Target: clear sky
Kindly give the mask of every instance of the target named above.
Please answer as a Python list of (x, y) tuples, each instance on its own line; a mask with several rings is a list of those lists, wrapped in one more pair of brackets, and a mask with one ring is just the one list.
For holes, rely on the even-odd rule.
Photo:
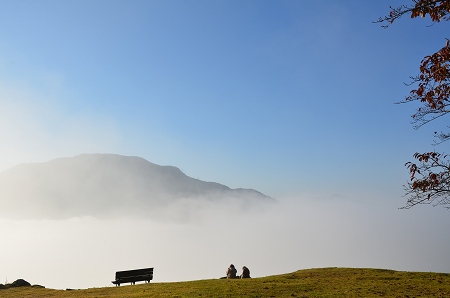
[(388, 13), (390, 4), (397, 5), (403, 1), (312, 1), (118, 1), (3, 1), (0, 19), (0, 63), (1, 137), (3, 141), (0, 168), (5, 169), (19, 163), (41, 161), (87, 153), (114, 153), (140, 156), (156, 164), (177, 166), (190, 176), (235, 187), (254, 188), (274, 197), (301, 191), (348, 195), (360, 189), (365, 192), (379, 183), (397, 196), (407, 176), (403, 165), (418, 150), (428, 148), (433, 139), (427, 128), (417, 132), (410, 127), (413, 105), (394, 105), (410, 91), (402, 84), (417, 72), (420, 59), (445, 44), (444, 24), (427, 28), (428, 22), (412, 21), (406, 17), (387, 30), (371, 22)]
[[(414, 238), (424, 237), (444, 251), (449, 249), (448, 233), (430, 235), (429, 231), (413, 225), (421, 221), (432, 230), (438, 225), (449, 226), (450, 214), (443, 208), (419, 208), (410, 211), (396, 210), (405, 203), (402, 185), (409, 179), (405, 165), (416, 151), (448, 149), (448, 144), (432, 147), (432, 132), (445, 127), (446, 122), (435, 123), (416, 131), (410, 123), (414, 105), (395, 105), (410, 92), (404, 82), (417, 73), (420, 60), (445, 45), (447, 23), (430, 26), (430, 20), (412, 20), (405, 16), (386, 30), (371, 22), (389, 13), (389, 6), (407, 4), (412, 1), (379, 0), (375, 1), (346, 0), (294, 1), (289, 0), (205, 1), (101, 1), (22, 1), (2, 0), (0, 7), (0, 172), (23, 162), (39, 162), (86, 153), (112, 153), (142, 157), (156, 164), (176, 166), (190, 177), (222, 183), (232, 188), (252, 188), (280, 200), (289, 197), (301, 214), (310, 209), (312, 222), (324, 225), (313, 233), (325, 233), (327, 226), (342, 226), (352, 236), (344, 241), (349, 243), (366, 235), (365, 249), (371, 247), (374, 234), (365, 234), (363, 227), (357, 233), (350, 232), (348, 218), (356, 217), (353, 224), (362, 226), (358, 220), (370, 218), (366, 231), (378, 231), (377, 237), (391, 243), (398, 234), (411, 236), (399, 250), (408, 248)], [(331, 265), (386, 267), (400, 269), (450, 272), (450, 260), (442, 254), (424, 257), (425, 249), (413, 245), (415, 254), (401, 262), (361, 262), (309, 261), (295, 267), (279, 267), (277, 274), (307, 266), (314, 267)], [(318, 201), (338, 205), (329, 221), (311, 215), (323, 208), (309, 203)], [(385, 239), (379, 225), (394, 229)], [(286, 209), (292, 217), (284, 223), (291, 225), (295, 217), (290, 207)], [(336, 210), (345, 210), (351, 214), (344, 220)], [(106, 224), (97, 222), (96, 231), (100, 235)], [(206, 273), (201, 276), (183, 276), (179, 279), (208, 278)], [(97, 286), (87, 281), (74, 286)], [(53, 286), (65, 288), (66, 279)], [(11, 244), (20, 245), (20, 241), (11, 236)], [(2, 272), (0, 264), (0, 281), (10, 273)], [(20, 229), (24, 223), (16, 223), (11, 229)], [(175, 279), (168, 274), (159, 280)], [(67, 222), (68, 226), (76, 230), (74, 222)], [(303, 246), (292, 243), (292, 249)]]

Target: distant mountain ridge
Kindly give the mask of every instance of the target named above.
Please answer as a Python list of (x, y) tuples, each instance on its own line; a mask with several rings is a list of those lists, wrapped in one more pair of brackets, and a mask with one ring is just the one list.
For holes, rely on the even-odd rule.
[(56, 159), (42, 163), (22, 164), (0, 173), (0, 217), (38, 218), (42, 217), (63, 218), (78, 216), (90, 216), (122, 214), (153, 213), (157, 210), (178, 202), (196, 202), (200, 201), (213, 202), (229, 200), (241, 203), (246, 206), (263, 202), (271, 202), (273, 199), (255, 190), (249, 189), (232, 189), (219, 183), (202, 181), (185, 175), (180, 169), (172, 166), (159, 166), (139, 157), (125, 156), (110, 154), (84, 154), (73, 157)]

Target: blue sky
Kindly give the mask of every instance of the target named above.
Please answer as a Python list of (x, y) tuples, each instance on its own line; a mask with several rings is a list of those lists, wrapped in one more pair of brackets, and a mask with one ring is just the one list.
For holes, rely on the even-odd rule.
[(401, 194), (401, 185), (407, 177), (403, 164), (418, 150), (428, 149), (432, 141), (430, 129), (414, 131), (409, 123), (413, 105), (393, 105), (410, 91), (403, 85), (410, 75), (416, 75), (420, 59), (444, 45), (444, 25), (427, 28), (429, 22), (404, 18), (386, 30), (371, 22), (389, 12), (389, 5), (399, 5), (402, 1), (382, 1), (362, 3), (358, 1), (244, 1), (63, 1), (4, 1), (0, 19), (0, 76), (3, 93), (1, 100), (10, 121), (2, 133), (5, 146), (0, 165), (5, 169), (18, 163), (40, 161), (83, 153), (104, 152), (141, 156), (157, 164), (178, 166), (190, 176), (238, 187), (254, 188), (275, 197), (300, 191), (316, 192), (319, 188), (322, 196), (349, 192), (360, 184), (364, 191), (373, 184), (385, 184), (397, 195)]
[[(445, 152), (448, 144), (432, 147), (432, 132), (446, 127), (443, 120), (416, 131), (410, 123), (415, 104), (397, 105), (411, 90), (403, 84), (417, 73), (421, 59), (445, 45), (447, 23), (430, 26), (429, 19), (415, 20), (405, 17), (386, 30), (371, 22), (389, 13), (389, 6), (397, 6), (410, 1), (362, 1), (358, 0), (280, 1), (112, 1), (1, 1), (0, 19), (0, 171), (25, 162), (38, 162), (85, 153), (113, 153), (143, 157), (153, 163), (178, 167), (189, 176), (203, 180), (219, 182), (233, 188), (253, 188), (275, 198), (298, 197), (321, 199), (342, 198), (391, 211), (405, 204), (402, 185), (409, 179), (404, 163), (411, 160), (414, 152), (437, 149)], [(449, 218), (444, 208), (436, 208), (426, 216), (431, 220), (436, 214)]]

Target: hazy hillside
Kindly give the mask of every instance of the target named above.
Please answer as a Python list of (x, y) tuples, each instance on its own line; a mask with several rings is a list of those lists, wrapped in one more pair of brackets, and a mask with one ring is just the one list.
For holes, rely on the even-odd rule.
[(74, 157), (57, 159), (43, 163), (22, 164), (0, 173), (1, 206), (0, 213), (1, 217), (28, 218), (64, 218), (78, 216), (144, 215), (153, 214), (162, 208), (179, 203), (217, 202), (230, 201), (238, 202), (244, 206), (248, 206), (261, 202), (271, 202), (271, 198), (251, 189), (232, 189), (218, 183), (201, 181), (187, 176), (176, 167), (156, 165), (142, 158), (107, 154), (85, 154)]

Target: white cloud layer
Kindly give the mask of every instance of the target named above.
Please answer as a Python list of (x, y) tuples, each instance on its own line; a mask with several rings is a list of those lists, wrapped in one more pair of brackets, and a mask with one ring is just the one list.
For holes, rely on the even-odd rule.
[[(448, 214), (441, 209), (428, 208), (431, 212), (421, 209), (421, 215), (413, 210), (398, 210), (389, 206), (383, 208), (337, 200), (320, 201), (296, 198), (283, 200), (278, 204), (243, 212), (235, 206), (216, 204), (199, 206), (195, 219), (187, 222), (163, 222), (159, 220), (123, 218), (118, 220), (100, 220), (88, 217), (67, 219), (62, 221), (44, 220), (17, 221), (4, 219), (0, 221), (3, 232), (0, 250), (0, 279), (11, 281), (20, 278), (52, 288), (81, 288), (111, 286), (115, 271), (148, 267), (155, 267), (154, 282), (162, 282), (218, 278), (224, 275), (229, 264), (233, 263), (239, 268), (245, 265), (250, 268), (253, 277), (257, 277), (291, 272), (299, 269), (321, 267), (361, 267), (384, 268), (399, 270), (449, 272), (447, 259), (450, 241), (438, 228), (448, 225)], [(179, 212), (175, 210), (167, 209), (167, 212)]]

